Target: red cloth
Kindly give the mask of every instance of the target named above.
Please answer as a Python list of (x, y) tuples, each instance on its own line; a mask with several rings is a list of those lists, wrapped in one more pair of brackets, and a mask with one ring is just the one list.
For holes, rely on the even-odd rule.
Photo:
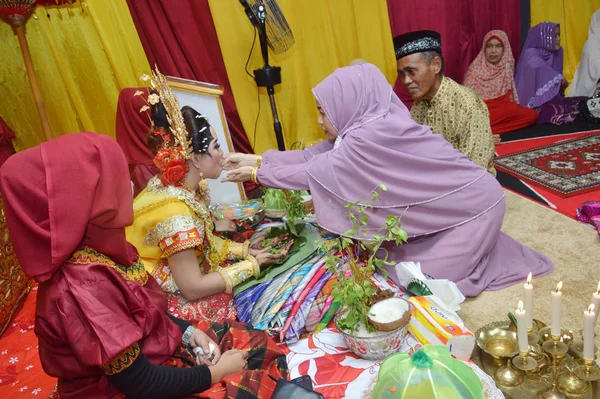
[[(136, 195), (146, 187), (148, 180), (160, 172), (153, 164), (154, 155), (150, 150), (147, 145), (146, 137), (151, 128), (151, 124), (149, 112), (140, 112), (140, 109), (147, 104), (145, 100), (149, 93), (149, 88), (124, 88), (120, 93), (117, 107), (116, 124), (116, 139), (125, 154), (129, 168), (130, 177), (134, 185), (134, 195)], [(138, 90), (143, 92), (143, 95), (137, 96), (134, 95)]]
[(11, 128), (7, 125), (5, 121), (0, 117), (0, 166), (2, 166), (7, 159), (15, 152), (12, 141), (15, 137), (15, 135)]
[[(40, 282), (47, 281), (80, 246), (86, 245), (124, 265), (130, 265), (138, 256), (134, 247), (126, 241), (124, 227), (133, 223), (133, 210), (131, 190), (125, 159), (122, 152), (114, 140), (107, 136), (86, 132), (62, 136), (16, 154), (7, 161), (0, 171), (0, 188), (5, 204), (5, 213), (11, 238), (18, 258), (26, 274)], [(37, 247), (31, 251), (32, 242)]]
[(152, 363), (161, 364), (173, 354), (182, 337), (179, 328), (166, 317), (166, 303), (164, 293), (151, 277), (144, 286), (121, 277), (124, 272), (94, 256), (87, 264), (70, 264), (68, 258), (85, 244), (128, 268), (138, 259), (136, 249), (126, 241), (124, 227), (133, 222), (133, 205), (125, 158), (117, 143), (109, 137), (92, 133), (80, 133), (57, 138), (11, 157), (0, 170), (0, 188), (5, 201), (5, 213), (17, 256), (25, 272), (40, 282), (36, 313), (35, 333), (38, 337), (40, 358), (45, 372), (59, 378), (59, 392), (62, 398), (106, 398), (117, 393), (107, 380), (100, 366), (115, 360), (124, 350), (137, 343)]
[(246, 153), (253, 153), (236, 108), (210, 10), (208, 0), (178, 0), (176, 7), (170, 0), (127, 0), (131, 14), (146, 54), (152, 66), (156, 64), (163, 74), (189, 79), (219, 84), (224, 87), (223, 104), (235, 151)]
[[(439, 31), (442, 37), (442, 45), (445, 62), (445, 75), (461, 83), (469, 66), (476, 56), (482, 45), (485, 34), (492, 29), (501, 29), (507, 33), (515, 55), (520, 54), (520, 0), (507, 0), (500, 2), (493, 0), (387, 0), (392, 36), (396, 36), (407, 32), (426, 29)], [(394, 89), (403, 102), (413, 104), (408, 95), (399, 81)]]
[(491, 129), (493, 134), (500, 134), (517, 130), (532, 125), (536, 122), (538, 115), (536, 111), (516, 104), (511, 101), (511, 93), (509, 90), (503, 97), (491, 100), (484, 101), (488, 107), (490, 114)]

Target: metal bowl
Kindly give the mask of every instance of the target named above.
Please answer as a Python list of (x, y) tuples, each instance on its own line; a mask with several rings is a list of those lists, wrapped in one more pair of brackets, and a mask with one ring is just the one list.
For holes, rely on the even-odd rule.
[(502, 365), (502, 358), (510, 358), (514, 356), (518, 353), (518, 348), (517, 333), (509, 330), (509, 321), (504, 321), (500, 322), (495, 322), (487, 325), (476, 332), (476, 341), (480, 349), (494, 358), (495, 363)]

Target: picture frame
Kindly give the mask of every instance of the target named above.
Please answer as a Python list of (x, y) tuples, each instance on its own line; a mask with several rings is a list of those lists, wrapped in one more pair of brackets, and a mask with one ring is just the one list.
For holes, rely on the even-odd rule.
[[(221, 97), (224, 92), (223, 87), (215, 84), (179, 78), (170, 76), (166, 76), (167, 81), (173, 92), (178, 98), (180, 106), (190, 106), (200, 113), (207, 116), (210, 124), (216, 131), (218, 140), (221, 145), (224, 154), (230, 153), (235, 151), (226, 119)], [(224, 172), (219, 179), (208, 179), (211, 196), (212, 204), (238, 202), (246, 199), (245, 193), (242, 183), (220, 182), (224, 176)]]

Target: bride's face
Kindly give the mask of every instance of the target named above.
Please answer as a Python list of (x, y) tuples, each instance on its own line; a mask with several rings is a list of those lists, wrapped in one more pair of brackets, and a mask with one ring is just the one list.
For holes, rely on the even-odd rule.
[(194, 158), (194, 163), (195, 165), (203, 175), (203, 178), (216, 179), (220, 176), (222, 171), (221, 164), (223, 155), (223, 151), (220, 147), (220, 143), (218, 141), (216, 132), (212, 126), (210, 128), (211, 136), (208, 151), (204, 153), (197, 153), (193, 154)]

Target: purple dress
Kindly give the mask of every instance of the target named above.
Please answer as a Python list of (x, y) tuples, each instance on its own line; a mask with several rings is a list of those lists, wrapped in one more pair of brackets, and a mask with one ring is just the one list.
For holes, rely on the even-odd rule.
[[(369, 241), (384, 226), (387, 215), (402, 215), (402, 224), (411, 239), (408, 244), (388, 247), (392, 260), (421, 262), (423, 272), (435, 278), (447, 278), (456, 282), (463, 295), (475, 296), (485, 289), (499, 289), (523, 281), (530, 271), (537, 278), (553, 271), (553, 264), (547, 257), (515, 241), (500, 231), (505, 211), (504, 191), (495, 178), (451, 146), (442, 136), (433, 134), (429, 128), (416, 123), (379, 70), (371, 64), (362, 64), (337, 70), (316, 87), (313, 91), (325, 114), (338, 133), (337, 143), (323, 142), (302, 152), (267, 151), (263, 156), (264, 162), (258, 171), (257, 178), (264, 186), (311, 191), (318, 223), (324, 228), (341, 235), (353, 228), (344, 208), (349, 203), (370, 199), (373, 190), (380, 184), (385, 184), (387, 189), (368, 211), (367, 233), (354, 238)], [(390, 277), (399, 283), (393, 267), (389, 271)]]
[(524, 106), (534, 109), (538, 112), (538, 124), (548, 123), (560, 125), (573, 122), (579, 115), (578, 103), (583, 99), (579, 97), (565, 98), (561, 89), (564, 78), (562, 74), (564, 54), (562, 47), (556, 47), (556, 31), (560, 25), (550, 22), (545, 22), (532, 27), (529, 31), (516, 69), (515, 80), (520, 103)]

